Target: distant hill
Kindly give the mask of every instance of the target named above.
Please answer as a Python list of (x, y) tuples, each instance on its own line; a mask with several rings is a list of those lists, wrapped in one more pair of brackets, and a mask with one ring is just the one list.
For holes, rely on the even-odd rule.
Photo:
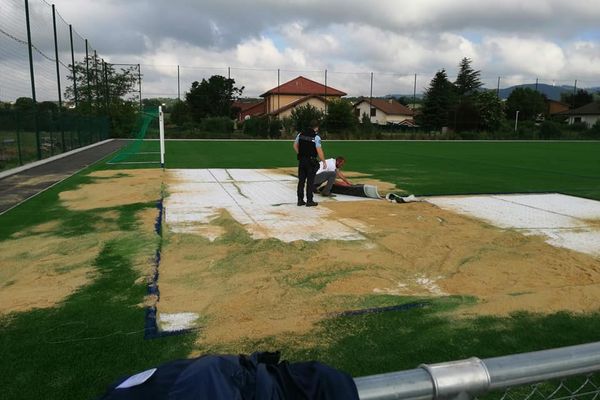
[[(575, 87), (571, 86), (554, 86), (541, 83), (537, 85), (537, 91), (545, 95), (549, 99), (553, 100), (560, 101), (562, 93), (573, 93)], [(536, 88), (536, 84), (532, 84), (525, 84), (508, 87), (509, 88), (500, 89), (499, 94), (500, 99), (507, 99), (515, 88), (529, 88), (535, 90)]]

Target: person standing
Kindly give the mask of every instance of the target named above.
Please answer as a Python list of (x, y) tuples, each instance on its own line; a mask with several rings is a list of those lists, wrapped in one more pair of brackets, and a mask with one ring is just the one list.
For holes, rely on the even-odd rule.
[[(293, 147), (297, 155), (298, 163), (298, 175), (297, 198), (297, 205), (311, 207), (319, 205), (313, 199), (313, 191), (315, 175), (319, 167), (319, 159), (325, 168), (325, 159), (321, 144), (321, 139), (319, 135), (319, 121), (313, 120), (307, 129), (297, 135)], [(306, 188), (306, 203), (304, 200), (304, 194)]]

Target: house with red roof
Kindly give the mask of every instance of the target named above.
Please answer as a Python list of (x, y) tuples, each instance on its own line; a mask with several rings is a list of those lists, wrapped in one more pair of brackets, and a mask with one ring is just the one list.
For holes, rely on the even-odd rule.
[(345, 92), (309, 79), (301, 76), (284, 83), (260, 95), (265, 99), (261, 102), (255, 103), (251, 106), (239, 103), (233, 105), (240, 109), (239, 118), (240, 121), (248, 117), (262, 115), (268, 115), (280, 118), (289, 117), (294, 109), (298, 107), (310, 104), (320, 110), (325, 111), (327, 103), (330, 101), (339, 99), (347, 94)]
[(363, 98), (353, 105), (356, 115), (360, 120), (364, 114), (370, 117), (371, 122), (380, 125), (397, 124), (411, 126), (415, 124), (413, 120), (415, 113), (413, 110), (392, 99), (371, 98)]
[(259, 101), (235, 101), (232, 105), (233, 109), (237, 110), (237, 117), (238, 123), (242, 121), (253, 116), (258, 116), (266, 114), (265, 103), (262, 99)]

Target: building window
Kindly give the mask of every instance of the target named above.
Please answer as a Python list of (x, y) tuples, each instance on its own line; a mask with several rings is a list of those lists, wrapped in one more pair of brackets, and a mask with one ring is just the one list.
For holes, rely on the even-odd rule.
[(580, 117), (574, 117), (574, 123), (580, 123), (582, 122), (582, 118)]
[(355, 107), (354, 113), (356, 117), (360, 117), (360, 109), (356, 108)]
[(372, 117), (376, 116), (376, 109), (375, 107), (371, 107), (370, 112), (370, 116)]

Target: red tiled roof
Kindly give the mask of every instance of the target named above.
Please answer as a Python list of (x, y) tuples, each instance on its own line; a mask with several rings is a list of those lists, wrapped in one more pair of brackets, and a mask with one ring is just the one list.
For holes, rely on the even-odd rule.
[(596, 101), (575, 109), (559, 113), (559, 115), (600, 115), (600, 102)]
[[(372, 106), (377, 108), (388, 115), (403, 115), (412, 116), (415, 114), (413, 110), (392, 99), (388, 99), (373, 98), (371, 101)], [(357, 102), (355, 106), (363, 102), (369, 103), (369, 99), (364, 98)]]
[(313, 95), (344, 96), (348, 94), (339, 90), (322, 84), (304, 77), (300, 76), (266, 92), (259, 96), (264, 97), (271, 94), (292, 95)]
[(233, 102), (232, 107), (233, 108), (237, 108), (242, 112), (243, 112), (256, 106), (262, 103), (264, 103), (264, 99), (259, 101), (245, 102), (241, 101), (237, 101)]
[(296, 100), (295, 101), (284, 106), (269, 113), (271, 115), (277, 115), (302, 103), (306, 101), (311, 98), (317, 98), (326, 103), (328, 102), (327, 99), (317, 95), (308, 95)]

